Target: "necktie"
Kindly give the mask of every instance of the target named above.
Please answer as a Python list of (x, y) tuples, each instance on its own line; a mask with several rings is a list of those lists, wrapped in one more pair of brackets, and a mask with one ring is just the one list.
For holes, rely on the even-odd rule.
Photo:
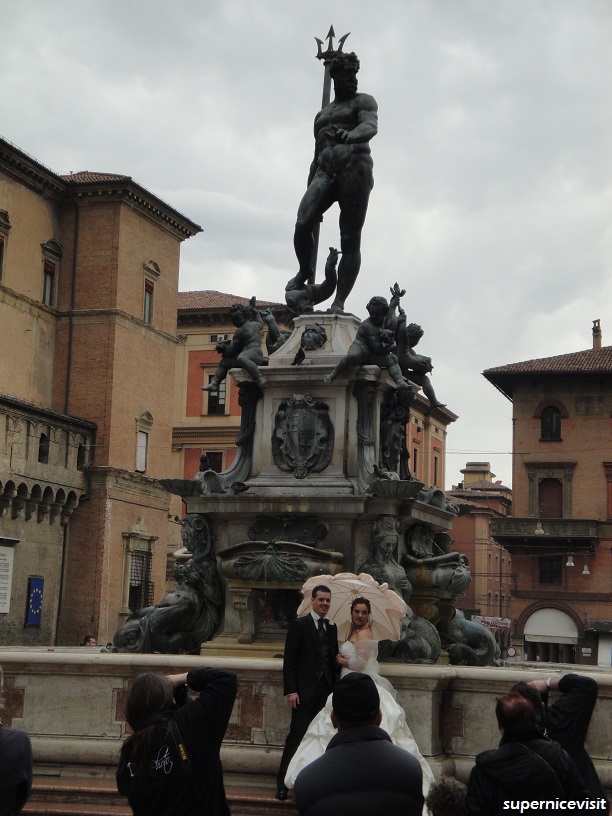
[(329, 655), (329, 644), (326, 631), (324, 618), (319, 618), (318, 623), (318, 631), (320, 640), (322, 656), (324, 661), (326, 661)]

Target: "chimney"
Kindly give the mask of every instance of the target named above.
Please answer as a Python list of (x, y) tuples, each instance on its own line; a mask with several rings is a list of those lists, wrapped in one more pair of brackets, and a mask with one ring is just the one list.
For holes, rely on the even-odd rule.
[(601, 320), (597, 319), (593, 321), (593, 326), (592, 330), (593, 340), (593, 350), (600, 350), (602, 346), (602, 339), (601, 332), (600, 321)]

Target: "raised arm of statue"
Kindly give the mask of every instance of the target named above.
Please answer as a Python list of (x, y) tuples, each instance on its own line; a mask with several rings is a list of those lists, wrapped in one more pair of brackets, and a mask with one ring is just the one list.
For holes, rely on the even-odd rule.
[(259, 311), (257, 310), (256, 305), (256, 297), (252, 296), (249, 301), (250, 320), (257, 323), (262, 330), (263, 328), (263, 321)]

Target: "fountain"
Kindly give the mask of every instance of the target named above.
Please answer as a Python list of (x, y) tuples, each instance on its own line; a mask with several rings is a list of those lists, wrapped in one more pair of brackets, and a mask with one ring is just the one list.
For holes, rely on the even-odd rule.
[[(395, 283), (390, 300), (374, 295), (366, 305), (369, 317), (362, 321), (343, 308), (360, 271), (359, 243), (373, 181), (369, 142), (377, 134), (377, 106), (372, 96), (356, 92), (357, 55), (334, 51), (331, 45), (322, 57), (335, 85), (335, 101), (325, 106), (315, 119), (316, 151), (307, 190), (299, 206), (294, 242), (300, 271), (286, 285), (286, 302), (295, 315), (292, 334), (280, 333), (269, 312), (258, 313), (254, 297), (249, 305), (230, 308), (236, 329), (231, 342), (220, 344), (221, 363), (208, 389), (214, 389), (229, 372), (238, 386), (242, 414), (235, 461), (228, 470), (218, 475), (204, 465), (193, 480), (162, 480), (161, 485), (185, 501), (189, 527), (198, 518), (204, 542), (186, 547), (193, 555), (179, 574), (179, 588), (156, 607), (136, 613), (116, 634), (116, 646), (155, 650), (151, 644), (162, 642), (176, 651), (193, 651), (193, 620), (218, 620), (214, 633), (208, 625), (202, 651), (210, 655), (273, 656), (282, 653), (286, 626), (301, 601), (299, 589), (313, 575), (367, 571), (399, 592), (410, 607), (399, 642), (381, 644), (381, 658), (394, 662), (436, 662), (444, 645), (462, 646), (454, 652), (457, 662), (490, 663), (496, 658), (494, 639), (483, 626), (475, 637), (472, 623), (455, 619), (454, 600), (470, 580), (467, 558), (451, 550), (449, 532), (455, 512), (440, 489), (426, 487), (410, 477), (405, 441), (411, 405), (421, 385), (435, 410), (442, 410), (427, 375), (432, 369), (431, 359), (413, 351), (423, 331), (415, 324), (407, 325), (400, 301), (405, 292)], [(318, 222), (334, 200), (342, 212), (341, 252), (331, 247), (322, 284), (316, 284), (312, 260)], [(205, 584), (223, 587), (224, 607), (218, 610), (220, 593), (201, 590), (199, 611), (187, 585), (197, 576), (202, 557), (206, 559)], [(176, 622), (179, 609), (185, 609), (182, 637), (159, 636), (155, 630), (173, 611)], [(266, 322), (270, 332), (267, 361), (263, 361), (260, 334)], [(314, 312), (315, 305), (334, 296), (328, 312)]]

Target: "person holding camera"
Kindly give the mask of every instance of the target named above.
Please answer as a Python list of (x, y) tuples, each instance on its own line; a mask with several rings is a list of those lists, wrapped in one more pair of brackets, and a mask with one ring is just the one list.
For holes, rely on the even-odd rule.
[[(119, 792), (127, 797), (135, 816), (200, 816), (226, 816), (230, 813), (226, 799), (220, 755), (220, 748), (231, 714), (237, 691), (237, 676), (233, 672), (212, 668), (198, 668), (186, 673), (166, 676), (148, 672), (137, 677), (129, 693), (126, 705), (126, 720), (133, 730), (122, 746), (116, 778)], [(188, 688), (200, 694), (194, 699), (188, 699)]]

